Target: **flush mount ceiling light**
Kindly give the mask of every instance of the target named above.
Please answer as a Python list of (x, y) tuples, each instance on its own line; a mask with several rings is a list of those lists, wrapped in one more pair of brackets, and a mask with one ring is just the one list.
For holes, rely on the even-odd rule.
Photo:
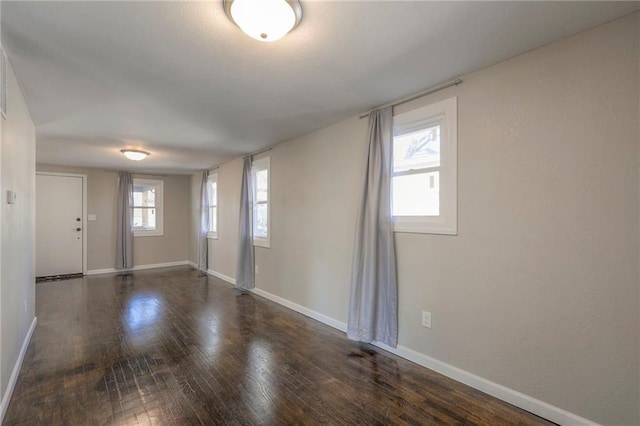
[(128, 158), (135, 161), (139, 161), (145, 159), (148, 155), (149, 157), (150, 153), (145, 151), (129, 149), (122, 149), (121, 152)]
[(241, 30), (254, 39), (261, 41), (274, 41), (280, 39), (293, 29), (300, 23), (302, 16), (302, 9), (299, 0), (223, 0), (224, 9), (227, 15)]

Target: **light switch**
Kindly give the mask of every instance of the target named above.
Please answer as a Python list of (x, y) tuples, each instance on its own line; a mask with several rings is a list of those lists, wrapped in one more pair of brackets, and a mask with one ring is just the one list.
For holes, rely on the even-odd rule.
[(97, 215), (93, 214), (89, 214), (87, 218), (88, 221), (96, 221), (97, 219)]

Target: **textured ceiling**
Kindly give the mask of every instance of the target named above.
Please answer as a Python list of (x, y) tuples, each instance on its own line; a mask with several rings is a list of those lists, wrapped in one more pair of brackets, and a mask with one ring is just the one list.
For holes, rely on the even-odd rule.
[[(1, 2), (2, 40), (21, 85), (37, 129), (37, 162), (167, 173), (183, 173), (210, 167), (230, 158), (312, 131), (408, 94), (514, 56), (637, 10), (640, 2), (336, 2), (303, 0), (304, 17), (300, 26), (278, 43), (261, 43), (246, 36), (226, 18), (220, 2)], [(134, 164), (118, 152), (126, 146), (152, 151), (150, 158)]]

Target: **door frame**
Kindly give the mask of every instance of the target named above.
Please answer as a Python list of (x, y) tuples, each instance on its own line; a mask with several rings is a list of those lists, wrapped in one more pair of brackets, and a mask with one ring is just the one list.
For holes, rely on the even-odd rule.
[[(87, 174), (62, 173), (52, 172), (36, 171), (36, 175), (67, 177), (82, 178), (82, 184), (82, 234), (83, 241), (82, 248), (82, 271), (83, 275), (87, 275), (87, 229), (88, 225), (87, 216)], [(37, 201), (37, 193), (36, 195), (36, 203)]]

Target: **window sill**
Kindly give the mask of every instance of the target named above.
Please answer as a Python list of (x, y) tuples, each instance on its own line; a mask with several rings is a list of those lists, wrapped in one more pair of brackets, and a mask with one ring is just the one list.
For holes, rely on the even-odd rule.
[(207, 239), (212, 239), (217, 240), (218, 238), (218, 234), (213, 232), (208, 232), (207, 237)]
[(133, 236), (136, 237), (151, 237), (164, 236), (163, 231), (159, 230), (154, 230), (156, 231), (134, 231)]
[(260, 240), (254, 239), (253, 244), (254, 246), (266, 248), (270, 248), (270, 240), (266, 239), (262, 239)]
[(427, 221), (422, 219), (403, 217), (394, 219), (393, 230), (396, 233), (414, 233), (427, 234), (448, 235), (457, 236), (457, 225), (455, 221), (431, 220)]

